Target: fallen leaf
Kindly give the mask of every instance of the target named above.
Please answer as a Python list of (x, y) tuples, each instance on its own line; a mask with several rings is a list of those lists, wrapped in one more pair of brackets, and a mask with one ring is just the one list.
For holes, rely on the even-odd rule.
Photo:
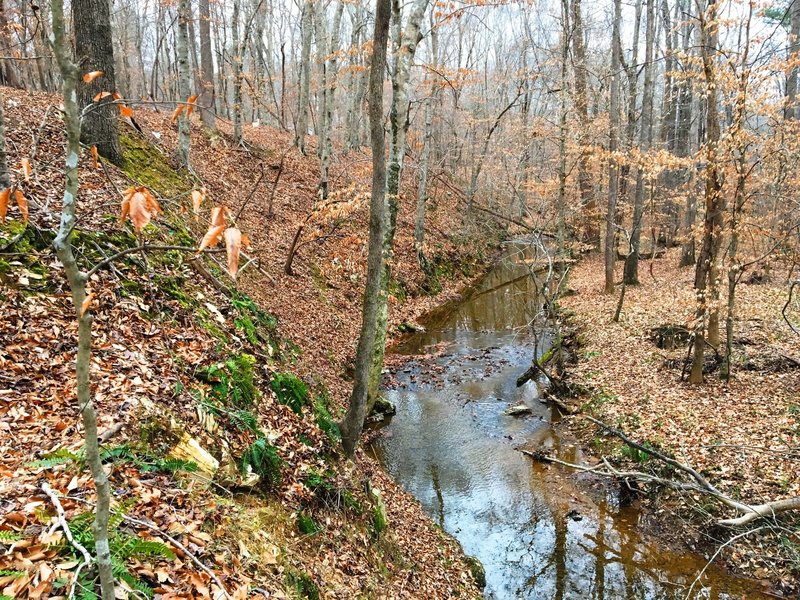
[(98, 70), (94, 71), (88, 72), (83, 76), (83, 81), (88, 84), (97, 78), (104, 75), (104, 71)]

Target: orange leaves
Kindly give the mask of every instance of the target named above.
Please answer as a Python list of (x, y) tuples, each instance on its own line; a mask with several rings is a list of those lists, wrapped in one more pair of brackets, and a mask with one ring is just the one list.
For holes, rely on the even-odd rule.
[(193, 212), (195, 216), (195, 220), (199, 220), (201, 202), (205, 199), (206, 191), (204, 186), (199, 190), (192, 190), (191, 195), (193, 208)]
[(135, 230), (138, 234), (151, 221), (154, 216), (162, 211), (157, 201), (150, 191), (145, 186), (128, 188), (125, 193), (121, 206), (121, 213), (120, 222), (123, 223), (128, 216), (133, 223)]
[(104, 75), (103, 71), (98, 70), (96, 71), (87, 72), (83, 77), (83, 81), (88, 84), (95, 80), (95, 79)]
[(227, 208), (221, 205), (217, 205), (212, 209), (211, 220), (211, 226), (217, 226), (224, 225), (226, 216), (229, 212)]
[(28, 203), (26, 198), (21, 190), (18, 189), (14, 191), (14, 196), (18, 207), (23, 217), (24, 223), (28, 223)]
[(186, 103), (179, 103), (173, 113), (171, 120), (173, 123), (177, 121), (181, 114), (186, 107), (186, 117), (188, 118), (193, 111), (198, 95), (192, 95), (187, 99)]
[(124, 104), (120, 104), (120, 115), (123, 117), (132, 118), (133, 116), (133, 110), (128, 106)]
[[(4, 223), (12, 194), (12, 188), (6, 188), (1, 190), (0, 191), (0, 223)], [(26, 198), (21, 190), (17, 189), (13, 191), (13, 196), (23, 218), (24, 223), (28, 223), (28, 203)]]
[(183, 112), (184, 106), (183, 104), (179, 104), (173, 113), (171, 120), (173, 123), (177, 121), (181, 113)]
[(93, 97), (93, 102), (98, 102), (103, 99), (112, 96), (111, 92), (105, 91), (101, 91)]
[(187, 110), (186, 114), (187, 118), (191, 115), (194, 109), (195, 103), (198, 97), (197, 95), (193, 95), (188, 98), (187, 106)]
[(238, 268), (239, 257), (242, 244), (242, 235), (239, 229), (232, 227), (225, 230), (225, 234), (224, 235), (226, 244), (227, 264), (228, 270), (231, 276), (235, 279)]
[(26, 157), (21, 159), (21, 168), (25, 181), (29, 183), (32, 172), (32, 170), (29, 158)]
[(101, 168), (99, 163), (99, 159), (97, 147), (95, 145), (91, 145), (91, 156), (93, 161), (93, 165), (95, 169), (97, 169)]
[(79, 317), (82, 318), (90, 307), (93, 299), (95, 295), (92, 291), (86, 295), (83, 301), (80, 308)]
[(216, 246), (222, 238), (225, 231), (225, 224), (216, 226), (212, 224), (201, 241), (198, 251), (198, 254), (207, 248), (210, 248)]
[(0, 191), (0, 223), (4, 223), (6, 216), (11, 192), (11, 188), (5, 188)]

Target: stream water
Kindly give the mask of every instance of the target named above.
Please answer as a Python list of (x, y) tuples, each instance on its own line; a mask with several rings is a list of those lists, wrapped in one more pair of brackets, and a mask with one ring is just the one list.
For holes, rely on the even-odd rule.
[[(516, 449), (521, 446), (543, 450), (569, 461), (581, 461), (580, 449), (557, 424), (558, 410), (540, 402), (536, 383), (530, 382), (517, 389), (515, 379), (529, 367), (533, 356), (547, 348), (548, 332), (534, 330), (531, 322), (538, 309), (537, 283), (529, 274), (524, 249), (513, 249), (458, 303), (442, 309), (426, 322), (426, 330), (412, 335), (393, 351), (407, 356), (387, 378), (385, 396), (397, 405), (397, 412), (372, 447), (393, 477), (420, 501), (428, 515), (461, 543), (466, 553), (477, 557), (486, 568), (486, 599), (591, 599), (766, 598), (755, 583), (734, 578), (711, 565), (689, 593), (688, 589), (707, 562), (701, 556), (672, 552), (642, 538), (636, 531), (640, 515), (636, 508), (620, 508), (616, 496), (598, 488), (593, 493), (588, 482), (580, 486), (571, 473), (536, 463)], [(508, 407), (526, 404), (532, 413), (515, 417), (504, 414)]]

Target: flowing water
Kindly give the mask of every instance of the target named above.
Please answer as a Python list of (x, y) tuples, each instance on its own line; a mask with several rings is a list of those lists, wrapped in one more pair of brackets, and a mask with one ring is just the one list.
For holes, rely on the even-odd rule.
[[(556, 467), (537, 464), (516, 448), (540, 449), (570, 461), (581, 461), (580, 450), (558, 424), (558, 410), (540, 402), (535, 382), (516, 388), (516, 379), (547, 346), (548, 332), (532, 328), (539, 305), (537, 282), (530, 276), (524, 251), (512, 251), (459, 303), (445, 308), (428, 320), (427, 329), (408, 338), (395, 351), (409, 358), (387, 378), (385, 396), (397, 405), (397, 412), (372, 447), (394, 478), (420, 501), (429, 516), (460, 541), (466, 553), (477, 557), (486, 568), (486, 599), (591, 599), (766, 598), (754, 583), (733, 578), (711, 565), (689, 595), (688, 589), (707, 562), (700, 556), (671, 552), (637, 535), (637, 509), (620, 507), (616, 497), (588, 480), (577, 485), (575, 476)], [(524, 402), (533, 412), (521, 417), (508, 416), (503, 411)]]

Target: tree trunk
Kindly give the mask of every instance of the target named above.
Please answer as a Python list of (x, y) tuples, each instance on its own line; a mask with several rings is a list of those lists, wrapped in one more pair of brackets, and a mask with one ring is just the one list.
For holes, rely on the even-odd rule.
[(234, 144), (240, 145), (243, 139), (242, 128), (242, 72), (243, 50), (244, 44), (239, 35), (239, 25), (241, 4), (241, 0), (234, 0), (231, 20), (232, 52), (230, 63), (232, 72), (233, 98)]
[(418, 191), (415, 217), (414, 244), (420, 267), (424, 272), (427, 268), (424, 252), (424, 237), (428, 176), (433, 132), (432, 123), (433, 119), (432, 100), (433, 90), (430, 97), (426, 98), (424, 111), (425, 117), (423, 147), (420, 161)]
[(201, 91), (197, 102), (201, 112), (202, 125), (210, 129), (216, 129), (216, 114), (213, 57), (211, 44), (209, 0), (199, 0), (198, 6), (199, 12), (200, 64), (201, 66), (199, 80)]
[(614, 268), (617, 250), (616, 245), (616, 226), (617, 204), (619, 185), (619, 167), (613, 154), (618, 151), (620, 98), (621, 42), (620, 38), (621, 12), (621, 0), (614, 0), (614, 13), (612, 27), (612, 46), (609, 119), (610, 117), (609, 151), (612, 155), (609, 161), (609, 173), (608, 196), (606, 218), (604, 263), (605, 267), (605, 279), (604, 292), (609, 293), (614, 293)]
[[(642, 111), (640, 119), (640, 134), (639, 147), (644, 152), (650, 149), (652, 138), (654, 75), (655, 68), (654, 61), (655, 21), (655, 0), (646, 0), (646, 15), (647, 19), (645, 43), (645, 73), (642, 97)], [(624, 270), (624, 281), (628, 285), (638, 284), (638, 268), (643, 214), (644, 216), (644, 168), (638, 167), (637, 172), (633, 216), (631, 228), (630, 251), (626, 259)]]
[(347, 412), (340, 426), (344, 451), (348, 457), (353, 457), (358, 443), (366, 414), (369, 373), (377, 327), (377, 317), (381, 283), (384, 241), (387, 223), (385, 145), (383, 119), (383, 75), (386, 63), (386, 51), (391, 10), (391, 0), (377, 0), (372, 56), (370, 69), (368, 94), (370, 131), (372, 150), (372, 188), (370, 206), (370, 225), (367, 279), (362, 312), (362, 323), (355, 364), (355, 382)]
[(378, 398), (385, 351), (388, 323), (388, 293), (391, 277), (390, 263), (392, 256), (399, 201), (399, 191), (405, 155), (407, 133), (409, 126), (409, 102), (408, 89), (410, 68), (418, 45), (422, 38), (421, 27), (424, 15), (430, 0), (415, 0), (404, 31), (399, 35), (400, 23), (399, 0), (393, 0), (392, 4), (396, 30), (394, 70), (392, 77), (393, 98), (390, 113), (390, 128), (391, 134), (387, 180), (388, 221), (384, 243), (383, 271), (381, 278), (381, 293), (378, 298), (377, 325), (369, 377), (367, 415), (371, 411)]
[[(189, 39), (188, 30), (188, 22), (191, 17), (190, 6), (190, 0), (180, 0), (178, 7), (178, 28), (176, 38), (178, 60), (177, 64), (178, 72), (178, 93), (180, 102), (186, 102), (191, 95), (190, 80), (190, 70), (188, 50)], [(190, 147), (190, 125), (187, 108), (185, 105), (178, 119), (178, 162), (181, 167), (189, 167), (190, 163), (189, 157)]]
[[(0, 50), (4, 56), (13, 56), (11, 49), (12, 45), (10, 39), (11, 32), (6, 15), (5, 0), (0, 0)], [(16, 70), (15, 61), (9, 60), (2, 60), (2, 70), (0, 70), (0, 83), (12, 87), (18, 88), (22, 87)]]
[(313, 7), (312, 0), (305, 0), (303, 4), (301, 19), (301, 53), (299, 71), (299, 86), (300, 90), (298, 104), (298, 114), (296, 126), (295, 144), (302, 154), (306, 154), (305, 145), (305, 138), (308, 127), (308, 115), (310, 88), (310, 77), (311, 65), (310, 56), (311, 52), (312, 20)]
[(570, 32), (568, 0), (561, 0), (561, 14), (562, 18), (560, 79), (559, 102), (560, 106), (559, 125), (559, 150), (557, 216), (557, 240), (559, 256), (563, 258), (566, 254), (566, 195), (567, 161), (566, 145), (567, 139), (567, 66), (569, 55)]
[(79, 334), (76, 362), (77, 403), (82, 418), (85, 440), (85, 454), (95, 486), (97, 497), (93, 532), (101, 590), (103, 600), (115, 600), (114, 580), (108, 534), (110, 507), (110, 486), (100, 458), (96, 417), (90, 384), (92, 311), (84, 309), (83, 304), (86, 297), (86, 275), (80, 271), (73, 252), (71, 239), (76, 223), (76, 208), (79, 185), (78, 176), (81, 124), (77, 92), (80, 71), (68, 55), (64, 18), (63, 0), (52, 0), (53, 38), (52, 46), (61, 74), (67, 144), (65, 165), (66, 179), (59, 230), (53, 244), (57, 255), (64, 268), (75, 308)]
[(0, 191), (4, 190), (11, 187), (11, 181), (8, 166), (5, 139), (6, 141), (6, 131), (4, 110), (5, 102), (3, 95), (0, 93)]
[(580, 193), (583, 218), (582, 241), (599, 250), (600, 244), (600, 231), (597, 225), (597, 201), (594, 194), (589, 165), (591, 156), (590, 151), (583, 149), (588, 147), (589, 141), (588, 86), (587, 79), (586, 56), (582, 15), (581, 0), (572, 0), (572, 45), (574, 57), (574, 102), (581, 133), (579, 141), (581, 149), (578, 161), (578, 185)]
[(325, 129), (320, 140), (321, 151), (320, 156), (320, 180), (319, 189), (323, 199), (328, 197), (329, 189), (329, 173), (332, 151), (332, 137), (334, 110), (334, 99), (337, 86), (338, 68), (338, 56), (340, 41), (341, 22), (344, 10), (344, 2), (338, 2), (335, 13), (330, 38), (329, 53), (330, 57), (327, 61), (325, 76), (327, 90), (325, 95), (324, 110)]
[[(785, 111), (785, 117), (789, 119), (800, 119), (800, 108), (797, 104), (798, 82), (799, 77), (798, 72), (800, 67), (795, 63), (788, 76), (786, 86), (787, 103)], [(800, 49), (800, 2), (794, 1), (790, 3), (790, 25), (789, 60), (797, 60)]]
[(704, 201), (705, 209), (702, 247), (696, 267), (694, 286), (697, 298), (696, 325), (694, 335), (692, 367), (690, 377), (690, 383), (701, 383), (703, 379), (704, 356), (706, 339), (705, 331), (710, 287), (717, 285), (710, 277), (721, 244), (724, 206), (724, 198), (721, 193), (723, 180), (718, 154), (718, 144), (721, 136), (718, 112), (718, 96), (716, 70), (717, 36), (717, 7), (716, 0), (709, 0), (707, 10), (699, 10), (701, 45), (700, 43), (707, 99), (705, 154), (706, 164)]
[[(72, 0), (72, 14), (75, 43), (75, 55), (77, 59), (79, 72), (103, 71), (104, 75), (87, 84), (80, 84), (77, 89), (79, 107), (88, 107), (95, 95), (103, 91), (116, 92), (115, 68), (109, 0)], [(81, 142), (96, 146), (99, 154), (118, 165), (122, 158), (117, 127), (118, 108), (110, 97), (101, 100), (83, 114)]]

